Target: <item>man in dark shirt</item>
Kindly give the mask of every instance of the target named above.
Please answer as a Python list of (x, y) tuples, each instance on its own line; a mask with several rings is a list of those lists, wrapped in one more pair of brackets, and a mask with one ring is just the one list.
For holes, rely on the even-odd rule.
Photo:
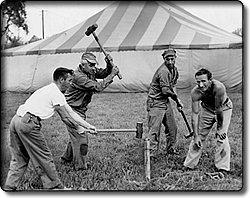
[(177, 84), (177, 80), (179, 76), (178, 69), (175, 67), (176, 51), (170, 48), (162, 54), (164, 62), (157, 70), (154, 75), (149, 89), (147, 101), (148, 121), (148, 125), (149, 129), (148, 134), (150, 141), (150, 154), (151, 158), (155, 158), (159, 145), (160, 132), (162, 123), (165, 127), (166, 141), (166, 149), (168, 154), (178, 154), (178, 152), (174, 149), (174, 145), (176, 141), (177, 129), (173, 111), (169, 98), (173, 99), (178, 105), (177, 108), (182, 108), (183, 106), (181, 102), (178, 98), (176, 92), (175, 85)]
[[(72, 83), (65, 93), (65, 95), (67, 102), (75, 112), (79, 114), (83, 119), (86, 119), (86, 113), (88, 105), (91, 101), (93, 93), (103, 91), (107, 87), (113, 82), (113, 78), (120, 72), (116, 65), (114, 68), (110, 63), (111, 58), (109, 55), (105, 59), (107, 65), (105, 69), (95, 67), (97, 63), (95, 54), (89, 53), (84, 53), (81, 58), (80, 63), (75, 72)], [(68, 143), (67, 148), (65, 152), (61, 158), (64, 161), (73, 161), (74, 166), (76, 170), (81, 169), (87, 169), (86, 158), (88, 150), (88, 138), (87, 133), (79, 134), (73, 128), (67, 127), (70, 136), (70, 140)], [(98, 82), (96, 79), (104, 79)]]

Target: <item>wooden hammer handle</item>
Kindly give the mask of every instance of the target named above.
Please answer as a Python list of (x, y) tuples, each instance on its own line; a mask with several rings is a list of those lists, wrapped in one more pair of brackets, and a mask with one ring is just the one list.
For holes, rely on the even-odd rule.
[[(107, 53), (106, 52), (99, 41), (98, 37), (96, 35), (94, 31), (92, 34), (94, 37), (96, 41), (101, 49), (105, 56), (106, 57), (107, 57)], [(120, 80), (122, 79), (122, 77), (120, 73), (117, 74), (117, 75)], [(110, 64), (114, 67), (115, 66), (113, 62), (114, 61), (110, 61)]]

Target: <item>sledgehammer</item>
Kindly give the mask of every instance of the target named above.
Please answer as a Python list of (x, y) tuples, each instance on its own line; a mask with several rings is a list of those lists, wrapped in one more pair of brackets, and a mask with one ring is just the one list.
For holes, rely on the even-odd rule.
[[(99, 41), (99, 40), (96, 34), (95, 35), (95, 31), (98, 27), (98, 25), (96, 24), (92, 24), (94, 25), (89, 26), (85, 33), (86, 36), (89, 36), (91, 34), (93, 35), (97, 43), (101, 49), (105, 56), (105, 57), (109, 58), (108, 57), (106, 52)], [(122, 79), (122, 77), (120, 73), (117, 74), (117, 75), (120, 80)], [(111, 65), (114, 66), (115, 66), (112, 60), (109, 59)]]
[(186, 139), (194, 135), (193, 134), (193, 133), (190, 127), (186, 117), (183, 111), (184, 110), (180, 110), (180, 112), (184, 120), (189, 132), (189, 134), (183, 136), (186, 138)]
[[(182, 109), (177, 110), (181, 113), (181, 114), (188, 129), (189, 133), (189, 134), (183, 136), (186, 138), (186, 139), (194, 135), (193, 134), (193, 133), (187, 119)], [(178, 101), (180, 100), (177, 100), (176, 104), (177, 102), (177, 106), (181, 106)]]

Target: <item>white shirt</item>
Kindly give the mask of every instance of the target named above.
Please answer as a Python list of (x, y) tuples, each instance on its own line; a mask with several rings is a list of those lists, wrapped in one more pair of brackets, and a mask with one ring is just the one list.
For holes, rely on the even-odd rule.
[(65, 97), (61, 91), (59, 89), (55, 83), (52, 83), (48, 85), (41, 88), (36, 91), (28, 98), (24, 104), (19, 107), (16, 114), (19, 116), (23, 116), (28, 112), (40, 117), (42, 119), (47, 119), (52, 116), (55, 112), (54, 106), (57, 105), (63, 106), (63, 105), (67, 104)]

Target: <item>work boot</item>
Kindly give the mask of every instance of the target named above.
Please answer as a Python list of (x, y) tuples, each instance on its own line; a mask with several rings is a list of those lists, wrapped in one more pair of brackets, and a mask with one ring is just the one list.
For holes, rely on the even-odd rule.
[(72, 160), (71, 158), (70, 160), (65, 158), (65, 157), (62, 156), (61, 159), (61, 163), (64, 164), (70, 163)]

